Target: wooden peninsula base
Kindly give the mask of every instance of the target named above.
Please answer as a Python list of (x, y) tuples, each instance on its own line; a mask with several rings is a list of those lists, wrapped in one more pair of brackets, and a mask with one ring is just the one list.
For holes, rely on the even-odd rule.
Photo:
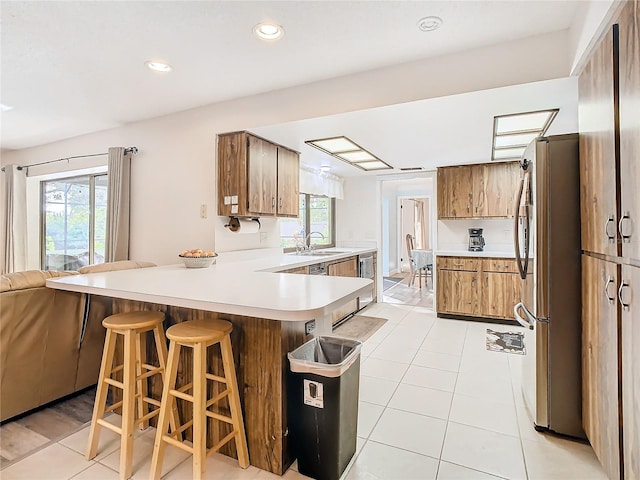
[[(234, 328), (231, 336), (237, 377), (245, 425), (251, 465), (282, 476), (294, 460), (292, 446), (288, 440), (289, 431), (287, 413), (286, 379), (288, 368), (287, 354), (313, 337), (331, 333), (331, 315), (315, 320), (316, 328), (310, 335), (305, 335), (305, 321), (281, 321), (227, 314), (121, 299), (113, 299), (113, 312), (118, 313), (139, 310), (161, 311), (165, 313), (165, 330), (174, 324), (195, 319), (223, 319), (231, 322)], [(177, 384), (182, 387), (190, 379), (192, 370), (191, 349), (182, 349)], [(209, 448), (230, 432), (230, 425), (208, 419), (208, 444)], [(208, 359), (211, 373), (220, 374), (222, 366), (219, 347), (215, 346), (209, 349)], [(162, 390), (161, 379), (157, 376), (149, 379), (149, 393), (152, 398), (160, 399)], [(177, 401), (182, 424), (189, 420), (192, 415), (190, 402)], [(208, 382), (208, 399), (222, 390), (223, 385)], [(219, 452), (236, 458), (235, 445), (230, 441)], [(155, 363), (156, 359), (151, 337), (147, 341), (148, 362)], [(227, 399), (220, 401), (217, 411), (229, 416)], [(187, 439), (192, 434), (188, 428)]]

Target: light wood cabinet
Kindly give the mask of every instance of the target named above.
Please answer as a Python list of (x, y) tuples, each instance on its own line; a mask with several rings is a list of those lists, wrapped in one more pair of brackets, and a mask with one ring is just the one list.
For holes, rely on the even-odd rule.
[(617, 224), (616, 201), (616, 159), (614, 125), (614, 75), (613, 31), (610, 31), (594, 53), (579, 78), (579, 137), (581, 184), (581, 193), (582, 249), (587, 251), (617, 256), (616, 233)]
[(583, 302), (582, 329), (583, 409), (583, 426), (593, 448), (608, 476), (612, 479), (620, 478), (618, 390), (618, 314), (616, 294), (618, 281), (618, 266), (614, 263), (583, 255), (582, 268), (582, 298)]
[(621, 310), (622, 388), (623, 450), (623, 455), (625, 478), (632, 479), (640, 479), (640, 267), (623, 265), (622, 269), (620, 286), (618, 290), (618, 306)]
[(307, 266), (303, 266), (301, 267), (297, 267), (281, 271), (280, 273), (302, 274), (309, 274), (309, 267)]
[[(327, 275), (331, 276), (358, 277), (358, 260), (356, 256), (338, 260), (334, 262), (326, 264)], [(348, 300), (344, 305), (339, 307), (332, 312), (332, 324), (334, 324), (346, 316), (358, 310), (358, 299)]]
[(438, 218), (467, 218), (472, 216), (471, 210), (473, 190), (472, 170), (470, 166), (462, 166), (460, 167), (453, 167), (437, 168), (437, 175)]
[(640, 308), (638, 300), (640, 291), (640, 200), (638, 192), (640, 169), (638, 158), (640, 151), (640, 124), (638, 118), (640, 91), (640, 7), (637, 0), (623, 2), (620, 15), (593, 52), (579, 79), (579, 119), (581, 174), (581, 200), (583, 267), (582, 297), (583, 301), (583, 422), (586, 434), (609, 478), (640, 479), (640, 335), (639, 330)]
[(246, 132), (232, 132), (218, 136), (218, 215), (243, 217), (272, 216), (297, 217), (299, 196), (299, 153)]
[(438, 168), (437, 172), (438, 184), (438, 219), (457, 218), (512, 218), (520, 174), (517, 161), (500, 163), (484, 164)]
[(437, 277), (438, 281), (436, 307), (437, 313), (453, 314), (504, 319), (514, 319), (513, 308), (520, 300), (521, 284), (514, 259), (498, 258), (450, 257), (441, 256), (437, 257)]

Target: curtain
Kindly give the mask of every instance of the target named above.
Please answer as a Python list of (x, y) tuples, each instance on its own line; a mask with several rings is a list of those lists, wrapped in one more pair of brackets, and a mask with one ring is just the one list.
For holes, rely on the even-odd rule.
[(108, 191), (107, 220), (106, 257), (105, 262), (111, 262), (129, 259), (130, 195), (130, 171), (132, 152), (125, 152), (125, 147), (110, 147), (108, 151)]
[(300, 166), (300, 192), (303, 193), (317, 195), (324, 195), (332, 198), (343, 199), (343, 179), (331, 174), (318, 172), (309, 168)]
[(27, 238), (26, 199), (26, 169), (18, 169), (18, 165), (9, 165), (4, 168), (4, 220), (4, 244), (5, 248), (4, 273), (18, 272), (26, 270)]
[(428, 249), (428, 238), (427, 225), (425, 217), (425, 202), (421, 200), (415, 200), (415, 219), (416, 235), (417, 243), (416, 248), (423, 249)]

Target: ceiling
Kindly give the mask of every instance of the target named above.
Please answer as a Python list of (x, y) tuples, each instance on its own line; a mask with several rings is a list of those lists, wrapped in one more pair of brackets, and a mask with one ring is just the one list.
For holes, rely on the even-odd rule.
[[(571, 29), (585, 1), (526, 1), (303, 1), (1, 1), (2, 39), (0, 102), (13, 108), (1, 113), (2, 150), (22, 149), (217, 102), (407, 62), (511, 41), (539, 34)], [(393, 165), (432, 164), (441, 153), (438, 138), (424, 134), (425, 128), (440, 123), (444, 111), (454, 120), (446, 140), (456, 140), (460, 163), (466, 158), (480, 159), (479, 152), (465, 152), (468, 135), (482, 135), (485, 144), (490, 110), (477, 111), (458, 105), (455, 110), (436, 99), (428, 108), (432, 117), (419, 110), (386, 110), (385, 115), (400, 113), (405, 117), (378, 124), (378, 141), (361, 140), (359, 129), (348, 130), (363, 146)], [(283, 25), (286, 34), (279, 42), (265, 43), (252, 36), (253, 25), (269, 19)], [(403, 129), (424, 136), (424, 149), (411, 155), (402, 150), (398, 136)], [(419, 18), (436, 14), (445, 21), (440, 29), (426, 33), (416, 28)], [(146, 60), (164, 60), (175, 68), (169, 75), (150, 72), (143, 66)], [(317, 138), (332, 130), (320, 118), (310, 137)], [(482, 132), (460, 122), (471, 116), (482, 120)], [(481, 103), (491, 98), (489, 93), (476, 99)]]

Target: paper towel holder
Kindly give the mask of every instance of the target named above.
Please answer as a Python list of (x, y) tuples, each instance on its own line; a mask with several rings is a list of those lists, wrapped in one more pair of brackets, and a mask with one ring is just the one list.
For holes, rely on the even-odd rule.
[[(232, 232), (237, 232), (240, 228), (240, 221), (238, 217), (235, 217), (231, 216), (228, 223), (223, 226), (227, 227)], [(258, 226), (259, 229), (261, 225), (259, 218), (250, 218), (250, 220), (257, 222)]]

